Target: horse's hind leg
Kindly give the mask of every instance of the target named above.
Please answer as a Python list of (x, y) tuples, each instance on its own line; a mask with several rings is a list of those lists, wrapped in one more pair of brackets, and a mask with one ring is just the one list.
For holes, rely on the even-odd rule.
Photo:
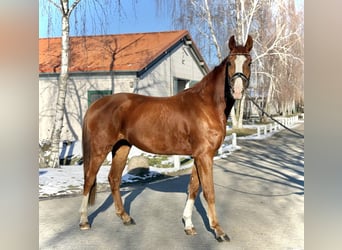
[(195, 200), (198, 193), (199, 187), (199, 182), (197, 170), (195, 166), (192, 167), (192, 172), (188, 188), (188, 199), (187, 199), (183, 214), (184, 227), (184, 231), (185, 231), (187, 235), (193, 235), (197, 234), (197, 233), (194, 226), (192, 222), (192, 213), (194, 205)]
[(122, 173), (126, 164), (127, 159), (131, 146), (125, 141), (119, 141), (114, 147), (112, 152), (113, 152), (112, 164), (108, 178), (111, 188), (113, 198), (115, 206), (116, 213), (122, 220), (125, 225), (129, 225), (134, 224), (134, 220), (130, 217), (124, 209), (120, 191), (120, 188)]
[(91, 155), (89, 159), (90, 159), (89, 162), (85, 161), (84, 164), (84, 182), (83, 197), (81, 205), (79, 212), (80, 212), (80, 221), (79, 226), (81, 230), (85, 230), (90, 229), (90, 225), (88, 221), (88, 202), (91, 206), (93, 204), (95, 200), (96, 186), (96, 176), (103, 161), (108, 153), (109, 152), (104, 152), (97, 155)]

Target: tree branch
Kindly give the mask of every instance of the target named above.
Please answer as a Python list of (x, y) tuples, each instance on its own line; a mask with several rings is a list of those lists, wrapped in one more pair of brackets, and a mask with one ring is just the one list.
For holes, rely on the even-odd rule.
[(209, 7), (208, 2), (207, 0), (204, 0), (206, 13), (207, 13), (207, 20), (211, 35), (215, 46), (217, 51), (217, 55), (220, 62), (222, 60), (222, 56), (219, 44), (218, 44), (214, 29), (212, 21), (212, 18)]
[(247, 24), (246, 31), (244, 35), (243, 41), (244, 45), (247, 40), (248, 35), (249, 33), (250, 27), (252, 23), (253, 18), (257, 8), (259, 1), (260, 0), (254, 0), (253, 3), (253, 7), (249, 15), (249, 18), (246, 19), (248, 19)]
[(52, 4), (54, 6), (60, 11), (61, 11), (62, 14), (63, 12), (62, 7), (53, 1), (52, 0), (48, 0), (48, 2)]
[(74, 2), (69, 9), (68, 14), (69, 17), (72, 12), (77, 6), (81, 0), (75, 0)]

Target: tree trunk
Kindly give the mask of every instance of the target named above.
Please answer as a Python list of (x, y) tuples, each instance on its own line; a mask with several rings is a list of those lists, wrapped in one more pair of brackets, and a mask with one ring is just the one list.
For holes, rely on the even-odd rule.
[(238, 127), (238, 123), (235, 111), (235, 107), (233, 106), (230, 113), (232, 121), (232, 127), (233, 129)]
[[(62, 16), (62, 37), (61, 66), (61, 72), (58, 81), (58, 88), (56, 110), (55, 121), (53, 125), (52, 133), (51, 138), (51, 151), (50, 158), (48, 163), (48, 167), (56, 168), (60, 167), (59, 162), (59, 146), (61, 139), (61, 134), (63, 126), (63, 122), (65, 106), (65, 102), (67, 89), (67, 84), (69, 76), (68, 72), (69, 62), (69, 18), (68, 13), (64, 12)], [(66, 10), (68, 9), (68, 0), (63, 0), (63, 9)]]
[(239, 105), (239, 113), (237, 126), (238, 128), (242, 128), (243, 126), (243, 117), (245, 102), (245, 93), (241, 99), (240, 101), (239, 99), (240, 104)]
[(236, 0), (236, 16), (237, 22), (236, 27), (236, 35), (235, 39), (237, 44), (239, 45), (243, 45), (244, 29), (243, 21), (244, 7), (244, 0)]
[[(243, 45), (244, 29), (243, 20), (242, 15), (243, 17), (244, 7), (244, 0), (236, 0), (235, 5), (236, 3), (236, 11), (237, 27), (235, 39), (237, 44), (239, 45)], [(232, 119), (232, 124), (233, 128), (242, 128), (243, 109), (244, 105), (245, 96), (244, 95), (242, 99), (236, 101), (237, 105), (236, 104), (237, 107), (236, 111), (234, 105), (233, 107), (230, 114)]]
[[(271, 77), (266, 98), (266, 101), (264, 106), (265, 108), (265, 112), (269, 114), (270, 114), (270, 106), (273, 92), (274, 86), (273, 87), (274, 83), (272, 78)], [(263, 122), (266, 122), (268, 119), (265, 115), (264, 113), (263, 116), (261, 119)]]

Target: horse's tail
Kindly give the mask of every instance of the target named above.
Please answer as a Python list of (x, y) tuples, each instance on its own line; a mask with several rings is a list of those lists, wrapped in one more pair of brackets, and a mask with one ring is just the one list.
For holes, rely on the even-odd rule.
[[(82, 133), (82, 142), (83, 158), (84, 178), (84, 183), (86, 180), (86, 176), (88, 172), (90, 166), (91, 148), (91, 144), (88, 131), (87, 120), (87, 116), (85, 115), (83, 124)], [(93, 184), (90, 190), (88, 204), (90, 205), (94, 205), (96, 196), (96, 187), (97, 185), (96, 180), (96, 176)]]

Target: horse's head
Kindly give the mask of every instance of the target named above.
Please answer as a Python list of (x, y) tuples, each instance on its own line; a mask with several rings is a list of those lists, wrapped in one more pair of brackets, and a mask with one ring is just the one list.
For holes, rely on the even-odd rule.
[(230, 87), (230, 92), (234, 99), (241, 99), (245, 89), (248, 88), (251, 71), (250, 69), (251, 61), (250, 51), (251, 51), (253, 44), (253, 40), (251, 36), (249, 36), (244, 47), (240, 45), (236, 46), (236, 44), (234, 36), (231, 36), (229, 43), (230, 54), (228, 55), (227, 64), (227, 76)]

